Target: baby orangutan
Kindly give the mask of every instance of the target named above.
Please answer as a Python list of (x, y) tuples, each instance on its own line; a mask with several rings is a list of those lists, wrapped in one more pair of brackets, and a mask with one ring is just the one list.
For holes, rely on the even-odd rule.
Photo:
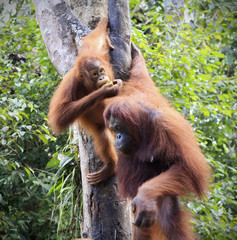
[(82, 45), (77, 59), (73, 67), (65, 76), (55, 92), (50, 103), (48, 117), (50, 126), (53, 130), (57, 134), (69, 127), (74, 121), (78, 121), (89, 134), (93, 136), (95, 149), (101, 160), (103, 161), (104, 165), (99, 171), (88, 175), (88, 181), (92, 184), (97, 184), (105, 180), (114, 173), (115, 164), (117, 160), (117, 156), (113, 145), (108, 137), (108, 131), (105, 127), (103, 116), (103, 112), (106, 105), (104, 99), (116, 96), (122, 83), (120, 79), (114, 80), (113, 73), (111, 67), (109, 53), (109, 49), (112, 48), (107, 32), (108, 19), (102, 19), (94, 31), (82, 39)]

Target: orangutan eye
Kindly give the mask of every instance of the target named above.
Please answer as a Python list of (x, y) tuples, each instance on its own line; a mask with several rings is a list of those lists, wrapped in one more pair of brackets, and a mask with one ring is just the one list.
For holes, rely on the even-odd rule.
[(100, 71), (98, 72), (103, 73), (105, 72), (104, 68), (100, 68)]
[(121, 127), (118, 125), (117, 125), (113, 126), (113, 128), (111, 130), (116, 133), (118, 133), (122, 131)]
[(98, 75), (97, 71), (93, 71), (91, 74), (91, 77), (96, 78)]

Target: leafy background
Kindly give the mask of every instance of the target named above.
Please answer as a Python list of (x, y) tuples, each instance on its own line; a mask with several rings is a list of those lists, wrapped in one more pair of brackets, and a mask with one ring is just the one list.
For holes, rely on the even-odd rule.
[[(163, 2), (154, 0), (146, 1), (130, 0), (133, 40), (143, 51), (151, 75), (162, 93), (167, 96), (178, 111), (182, 112), (191, 123), (197, 133), (200, 145), (213, 171), (213, 179), (210, 191), (206, 201), (195, 200), (186, 204), (196, 217), (194, 221), (195, 230), (204, 240), (221, 239), (237, 239), (237, 181), (236, 140), (237, 136), (236, 125), (236, 93), (237, 75), (236, 71), (237, 45), (237, 7), (235, 1), (202, 0), (188, 1), (182, 11), (193, 17), (189, 23), (185, 23), (185, 17), (176, 18), (165, 15)], [(71, 142), (70, 132), (56, 138), (51, 133), (47, 125), (47, 111), (49, 100), (55, 88), (61, 79), (50, 62), (35, 18), (34, 8), (29, 0), (17, 1), (16, 11), (10, 13), (9, 21), (2, 15), (0, 26), (0, 156), (0, 239), (71, 239), (79, 236), (81, 216), (79, 154), (75, 143)], [(0, 12), (3, 13), (4, 4), (0, 2)]]

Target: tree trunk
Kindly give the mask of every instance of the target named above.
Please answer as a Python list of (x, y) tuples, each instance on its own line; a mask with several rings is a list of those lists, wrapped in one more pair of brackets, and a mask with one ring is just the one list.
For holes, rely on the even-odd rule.
[[(79, 138), (79, 145), (81, 166), (83, 193), (83, 214), (84, 218), (83, 231), (83, 237), (90, 238), (97, 240), (128, 240), (132, 238), (131, 216), (130, 205), (129, 201), (119, 199), (117, 195), (117, 181), (115, 176), (96, 186), (91, 186), (87, 181), (87, 173), (94, 172), (100, 168), (101, 162), (94, 152), (92, 139), (89, 139), (84, 131), (78, 131), (78, 127), (74, 125), (74, 136)], [(87, 35), (91, 30), (81, 22), (88, 24), (92, 26), (102, 17), (107, 16), (108, 8), (104, 1), (84, 1), (68, 0), (70, 5), (74, 6), (74, 12), (79, 16), (83, 17), (82, 22), (70, 11), (63, 0), (32, 0), (35, 6), (37, 18), (41, 31), (50, 59), (60, 74), (64, 75), (72, 66), (80, 49), (79, 41), (83, 36)], [(131, 67), (130, 30), (130, 23), (128, 1), (120, 0), (109, 0), (110, 23), (112, 43), (116, 49), (111, 52), (111, 59), (115, 72), (116, 77), (124, 79), (127, 77), (127, 70)], [(89, 9), (93, 15), (88, 14)]]
[(87, 26), (91, 29), (94, 29), (101, 18), (102, 17), (108, 16), (108, 0), (97, 0), (99, 1), (92, 0), (88, 0), (84, 1), (80, 0), (67, 0), (70, 8), (70, 10), (71, 8), (79, 20), (80, 19), (83, 24)]
[(115, 47), (113, 51), (111, 51), (111, 61), (115, 74), (115, 78), (125, 79), (129, 78), (128, 71), (131, 66), (131, 31), (130, 18), (129, 5), (129, 1), (117, 0), (109, 0), (108, 2), (109, 16), (109, 20), (110, 36), (112, 44)]

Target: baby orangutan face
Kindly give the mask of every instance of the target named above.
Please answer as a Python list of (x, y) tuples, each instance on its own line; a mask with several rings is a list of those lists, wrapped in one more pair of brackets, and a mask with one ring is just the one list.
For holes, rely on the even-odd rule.
[(98, 89), (106, 84), (111, 84), (112, 82), (107, 75), (104, 67), (102, 63), (97, 59), (96, 59), (91, 58), (87, 59), (83, 70), (81, 74), (81, 77), (86, 80), (87, 83), (89, 83), (93, 84), (95, 89)]

